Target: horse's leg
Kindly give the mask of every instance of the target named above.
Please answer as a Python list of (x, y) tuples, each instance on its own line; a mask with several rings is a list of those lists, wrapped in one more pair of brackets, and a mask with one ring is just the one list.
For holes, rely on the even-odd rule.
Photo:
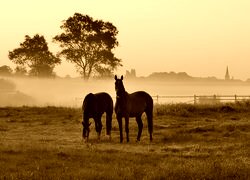
[(127, 142), (129, 142), (129, 117), (125, 117), (125, 128), (126, 134)]
[(83, 124), (82, 133), (82, 140), (84, 141), (85, 134), (84, 133), (84, 112), (82, 112), (82, 126)]
[(102, 128), (103, 124), (102, 126), (101, 116), (100, 115), (99, 122), (99, 137), (98, 138), (100, 139)]
[(136, 119), (138, 126), (138, 132), (137, 141), (140, 141), (140, 139), (143, 127), (143, 123), (141, 117), (141, 115), (140, 115), (136, 117)]
[(102, 127), (101, 116), (98, 116), (95, 120), (95, 125), (98, 138), (99, 141), (100, 139), (100, 138)]
[(106, 130), (107, 136), (108, 134), (111, 141), (111, 136), (112, 122), (112, 113), (113, 112), (109, 113), (110, 112), (106, 113)]
[(153, 116), (152, 109), (151, 111), (147, 111), (146, 114), (147, 116), (148, 130), (150, 137), (150, 141), (154, 140), (153, 139), (152, 135), (153, 131)]
[(120, 137), (120, 143), (124, 142), (123, 141), (123, 137), (122, 126), (122, 117), (117, 117), (117, 120), (119, 125)]

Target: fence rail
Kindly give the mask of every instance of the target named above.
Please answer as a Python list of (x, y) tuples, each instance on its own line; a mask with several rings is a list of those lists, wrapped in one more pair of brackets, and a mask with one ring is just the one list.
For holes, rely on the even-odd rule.
[[(162, 103), (177, 103), (204, 104), (212, 104), (226, 102), (234, 102), (250, 100), (250, 95), (180, 95), (176, 96), (160, 95), (153, 95), (152, 97), (155, 103), (161, 104)], [(81, 101), (84, 99), (82, 98), (75, 98), (76, 101)], [(112, 97), (114, 101), (116, 97)]]
[(168, 96), (164, 95), (164, 96), (157, 95), (152, 96), (152, 97), (156, 103), (167, 102), (171, 102), (172, 99), (172, 103), (177, 102), (187, 103), (202, 104), (208, 104), (224, 102), (235, 102), (239, 101), (250, 100), (250, 95), (196, 95), (188, 96), (190, 95), (184, 96), (186, 95), (174, 96)]

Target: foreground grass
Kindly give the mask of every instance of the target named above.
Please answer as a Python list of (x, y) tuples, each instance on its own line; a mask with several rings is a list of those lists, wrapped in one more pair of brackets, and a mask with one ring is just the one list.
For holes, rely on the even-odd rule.
[(211, 106), (197, 106), (181, 104), (175, 105), (156, 105), (154, 115), (154, 143), (149, 143), (146, 120), (144, 116), (144, 128), (140, 144), (135, 142), (137, 127), (135, 120), (131, 119), (130, 124), (130, 143), (119, 144), (119, 135), (117, 121), (113, 119), (112, 141), (109, 141), (105, 134), (105, 128), (103, 131), (101, 141), (97, 141), (93, 126), (90, 136), (91, 140), (88, 144), (82, 142), (81, 135), (81, 109), (54, 107), (12, 107), (0, 108), (0, 179), (7, 179), (250, 179), (250, 108), (245, 104), (235, 104)]

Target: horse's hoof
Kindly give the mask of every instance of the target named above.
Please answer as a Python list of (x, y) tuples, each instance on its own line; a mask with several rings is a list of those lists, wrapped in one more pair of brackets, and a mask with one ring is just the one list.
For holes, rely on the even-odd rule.
[(107, 135), (109, 136), (108, 139), (110, 142), (112, 138), (111, 139), (111, 135)]

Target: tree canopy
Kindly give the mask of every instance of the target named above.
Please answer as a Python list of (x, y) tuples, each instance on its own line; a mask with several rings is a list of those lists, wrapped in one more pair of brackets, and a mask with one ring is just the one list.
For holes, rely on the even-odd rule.
[(8, 76), (12, 75), (13, 70), (8, 66), (6, 65), (4, 65), (0, 67), (0, 75), (7, 76)]
[(30, 68), (30, 72), (29, 70), (30, 75), (41, 77), (45, 77), (52, 76), (53, 74), (53, 70), (56, 64), (60, 64), (61, 60), (55, 56), (49, 51), (47, 43), (44, 37), (37, 34), (32, 38), (26, 34), (25, 39), (24, 43), (20, 43), (20, 47), (15, 49), (14, 50), (9, 52), (9, 59), (13, 61), (16, 64), (22, 67), (26, 66)]
[(18, 76), (25, 76), (27, 74), (27, 70), (26, 70), (25, 66), (19, 65), (17, 67), (16, 65), (15, 71), (15, 75)]
[(57, 54), (59, 57), (63, 56), (68, 61), (75, 64), (77, 71), (81, 74), (83, 78), (87, 79), (93, 74), (100, 75), (104, 76), (104, 75), (108, 76), (112, 74), (114, 70), (117, 66), (121, 66), (121, 60), (115, 57), (112, 49), (118, 46), (118, 42), (116, 38), (118, 31), (116, 27), (112, 23), (108, 22), (104, 22), (101, 20), (95, 20), (87, 15), (83, 15), (76, 12), (73, 17), (69, 17), (63, 24), (61, 28), (64, 32), (54, 37), (54, 41), (60, 44), (62, 51)]

